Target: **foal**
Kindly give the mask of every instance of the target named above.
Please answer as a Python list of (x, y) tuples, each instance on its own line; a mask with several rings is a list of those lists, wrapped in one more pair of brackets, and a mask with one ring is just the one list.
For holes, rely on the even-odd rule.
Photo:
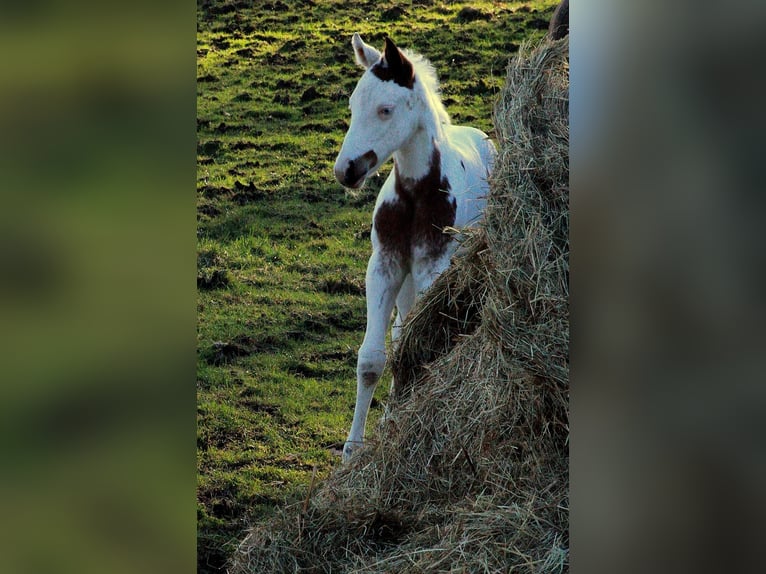
[(349, 188), (358, 188), (393, 155), (394, 167), (381, 189), (373, 212), (372, 251), (366, 274), (367, 325), (364, 339), (358, 353), (357, 372), (357, 396), (352, 426), (343, 450), (344, 461), (362, 444), (367, 415), (373, 394), (386, 361), (385, 338), (395, 304), (397, 315), (392, 332), (392, 340), (397, 338), (403, 321), (415, 300), (449, 264), (457, 244), (443, 229), (470, 225), (480, 219), (488, 189), (488, 180), (496, 149), (485, 133), (470, 127), (453, 126), (440, 99), (437, 77), (431, 64), (421, 56), (400, 49), (386, 37), (384, 54), (364, 43), (357, 33), (351, 39), (356, 61), (365, 70), (350, 98), (351, 122), (334, 168), (337, 181)]

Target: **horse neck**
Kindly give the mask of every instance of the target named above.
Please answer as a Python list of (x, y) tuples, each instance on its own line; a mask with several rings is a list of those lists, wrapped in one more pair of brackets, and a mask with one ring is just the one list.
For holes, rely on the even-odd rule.
[(433, 149), (435, 143), (428, 133), (422, 129), (417, 129), (411, 138), (398, 150), (394, 154), (394, 159), (396, 168), (397, 176), (404, 179), (420, 180), (429, 172)]
[(394, 153), (397, 175), (405, 179), (420, 180), (430, 171), (434, 147), (438, 148), (440, 143), (445, 137), (442, 121), (437, 111), (431, 107), (426, 97), (423, 112), (417, 122), (417, 127), (410, 138)]

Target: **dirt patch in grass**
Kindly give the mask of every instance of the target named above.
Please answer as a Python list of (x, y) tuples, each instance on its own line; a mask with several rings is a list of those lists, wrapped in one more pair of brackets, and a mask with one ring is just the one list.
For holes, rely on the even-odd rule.
[(215, 341), (202, 357), (211, 365), (223, 365), (232, 363), (237, 358), (251, 354), (251, 350), (247, 346), (234, 342)]
[(461, 9), (454, 19), (458, 22), (464, 23), (473, 22), (479, 20), (483, 20), (488, 21), (492, 19), (492, 15), (491, 14), (469, 6), (468, 6)]
[(337, 279), (333, 278), (324, 280), (316, 287), (322, 292), (334, 295), (339, 294), (350, 294), (363, 296), (365, 292), (365, 288), (362, 282), (358, 279), (351, 279), (345, 277)]
[(249, 182), (247, 185), (237, 180), (234, 186), (236, 191), (233, 196), (232, 199), (236, 204), (241, 205), (265, 199), (268, 196), (265, 192), (257, 188), (253, 182)]
[[(207, 290), (223, 289), (230, 286), (232, 281), (231, 276), (227, 270), (223, 269), (207, 269), (198, 272), (197, 277), (197, 288), (204, 291)], [(209, 206), (204, 211), (200, 210), (204, 213), (206, 211), (214, 216), (221, 212), (214, 207)]]

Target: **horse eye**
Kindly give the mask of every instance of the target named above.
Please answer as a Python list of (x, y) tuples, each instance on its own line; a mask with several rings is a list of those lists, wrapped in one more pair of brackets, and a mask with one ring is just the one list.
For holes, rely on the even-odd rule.
[(378, 113), (382, 118), (387, 118), (391, 116), (393, 109), (392, 107), (387, 106), (383, 106), (379, 108)]

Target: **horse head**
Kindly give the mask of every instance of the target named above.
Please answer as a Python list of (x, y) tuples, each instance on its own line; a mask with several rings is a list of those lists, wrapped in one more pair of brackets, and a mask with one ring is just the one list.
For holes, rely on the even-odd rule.
[(360, 188), (367, 177), (374, 174), (410, 137), (418, 127), (417, 119), (419, 95), (415, 87), (416, 82), (413, 64), (391, 39), (386, 36), (384, 53), (366, 44), (357, 33), (353, 35), (352, 44), (357, 64), (365, 69), (350, 98), (351, 122), (334, 167), (335, 176), (342, 185), (351, 188)]

